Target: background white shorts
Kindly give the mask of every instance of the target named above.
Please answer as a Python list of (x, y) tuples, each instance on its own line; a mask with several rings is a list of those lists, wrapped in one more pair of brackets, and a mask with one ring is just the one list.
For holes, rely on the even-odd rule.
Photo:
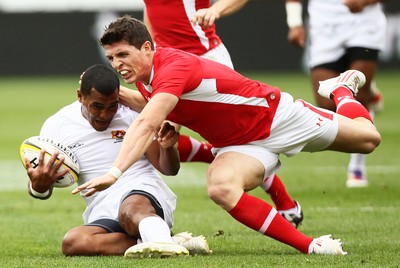
[(227, 66), (233, 69), (234, 69), (232, 60), (231, 59), (229, 52), (223, 43), (220, 43), (218, 46), (202, 55), (202, 57), (218, 62)]
[(86, 209), (83, 215), (84, 223), (87, 224), (95, 221), (99, 219), (112, 219), (118, 221), (118, 213), (121, 202), (130, 191), (135, 190), (145, 191), (155, 197), (162, 207), (164, 214), (164, 219), (171, 229), (173, 225), (173, 214), (176, 207), (176, 196), (172, 191), (156, 173), (154, 176), (144, 176), (132, 178), (128, 176), (122, 177), (114, 184), (106, 190), (100, 192)]
[(342, 3), (333, 3), (316, 0), (309, 2), (308, 11), (310, 15), (309, 26), (309, 67), (312, 68), (318, 65), (334, 62), (341, 58), (345, 53), (346, 48), (359, 47), (379, 50), (383, 50), (385, 46), (386, 19), (380, 5), (372, 5), (365, 8), (363, 12), (355, 14), (344, 8)]

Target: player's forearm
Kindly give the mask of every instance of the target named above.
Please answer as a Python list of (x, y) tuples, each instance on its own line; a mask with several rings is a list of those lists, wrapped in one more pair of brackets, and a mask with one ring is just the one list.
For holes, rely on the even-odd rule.
[(150, 145), (153, 141), (156, 134), (156, 128), (151, 126), (141, 119), (140, 115), (132, 124), (125, 135), (120, 151), (113, 165), (123, 172), (124, 172), (132, 165), (139, 160), (146, 151)]
[(176, 175), (179, 171), (180, 167), (180, 163), (179, 154), (177, 148), (174, 146), (167, 148), (160, 148), (160, 153), (159, 162), (160, 166), (159, 170), (162, 174), (167, 175)]
[(212, 5), (212, 8), (216, 10), (219, 14), (221, 18), (222, 17), (230, 15), (236, 12), (242, 8), (248, 1), (249, 0), (219, 0)]

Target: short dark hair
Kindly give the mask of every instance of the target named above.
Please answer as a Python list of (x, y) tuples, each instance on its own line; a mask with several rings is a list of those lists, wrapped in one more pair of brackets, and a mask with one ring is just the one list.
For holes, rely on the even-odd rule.
[(107, 65), (103, 64), (97, 64), (88, 68), (84, 73), (81, 80), (80, 89), (84, 97), (86, 97), (90, 95), (92, 88), (93, 88), (100, 93), (104, 95), (109, 96), (119, 89), (120, 83), (119, 79), (114, 69)]
[(154, 44), (151, 36), (146, 26), (143, 22), (128, 15), (125, 15), (112, 22), (106, 27), (103, 36), (98, 40), (102, 46), (106, 45), (110, 45), (117, 42), (124, 41), (131, 45), (135, 46), (139, 50), (146, 41), (150, 41), (152, 50), (154, 50)]

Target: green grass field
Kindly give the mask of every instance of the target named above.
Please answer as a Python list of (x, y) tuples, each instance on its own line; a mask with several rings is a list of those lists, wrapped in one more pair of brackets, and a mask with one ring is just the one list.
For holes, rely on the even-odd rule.
[[(70, 189), (57, 189), (51, 200), (41, 201), (30, 198), (25, 189), (28, 178), (20, 162), (18, 154), (19, 145), (26, 137), (37, 135), (43, 120), (63, 106), (75, 100), (78, 77), (42, 78), (0, 78), (1, 123), (0, 178), (0, 267), (236, 267), (400, 267), (400, 153), (400, 127), (399, 120), (400, 80), (398, 72), (380, 72), (377, 81), (385, 96), (385, 111), (376, 116), (376, 124), (382, 134), (383, 140), (379, 148), (368, 157), (368, 170), (370, 186), (363, 189), (349, 189), (345, 187), (346, 168), (349, 156), (345, 154), (329, 152), (313, 154), (303, 153), (291, 158), (282, 157), (282, 166), (280, 174), (292, 196), (301, 203), (306, 217), (299, 230), (310, 236), (329, 234), (342, 239), (347, 256), (304, 255), (294, 249), (246, 228), (234, 220), (225, 212), (208, 199), (206, 192), (206, 164), (198, 163), (183, 164), (178, 176), (165, 179), (178, 196), (178, 204), (173, 232), (188, 231), (206, 236), (213, 251), (213, 255), (170, 259), (158, 259), (128, 260), (121, 257), (64, 257), (61, 252), (61, 242), (64, 234), (73, 227), (82, 224), (83, 201), (80, 197), (70, 195)], [(307, 74), (302, 73), (258, 73), (249, 76), (279, 87), (297, 97), (313, 102)], [(252, 194), (271, 200), (257, 188)]]

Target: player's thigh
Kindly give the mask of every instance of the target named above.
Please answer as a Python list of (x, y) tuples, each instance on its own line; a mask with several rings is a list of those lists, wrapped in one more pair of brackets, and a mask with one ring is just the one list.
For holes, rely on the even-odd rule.
[[(132, 194), (125, 198), (122, 202), (119, 209), (119, 220), (123, 219), (125, 217), (130, 217), (133, 215), (138, 215), (135, 217), (139, 217), (141, 218), (150, 215), (155, 215), (156, 211), (152, 203), (148, 197), (142, 194)], [(140, 221), (140, 219), (137, 220)]]
[(208, 184), (213, 186), (220, 185), (226, 185), (230, 187), (236, 187), (245, 190), (251, 190), (260, 185), (264, 177), (265, 171), (263, 164), (257, 159), (244, 153), (229, 151), (221, 154), (216, 158), (210, 166), (208, 172)]
[(96, 236), (94, 235), (103, 234), (108, 234), (107, 230), (99, 226), (91, 226), (81, 225), (83, 226), (78, 226), (72, 229), (67, 232), (63, 239), (63, 244), (66, 245), (73, 245), (77, 243), (83, 243), (83, 241), (91, 241), (90, 238)]

